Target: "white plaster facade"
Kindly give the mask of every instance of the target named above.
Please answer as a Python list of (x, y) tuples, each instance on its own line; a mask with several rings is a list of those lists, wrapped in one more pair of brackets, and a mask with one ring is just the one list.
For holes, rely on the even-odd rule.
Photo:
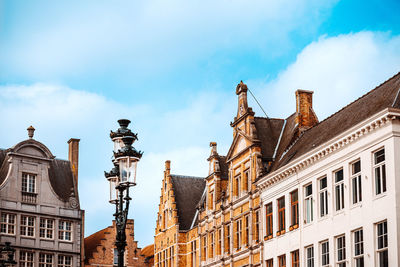
[[(272, 260), (274, 266), (279, 266), (278, 257), (283, 255), (285, 259), (285, 266), (357, 266), (355, 260), (355, 230), (363, 229), (363, 252), (364, 266), (379, 266), (377, 248), (378, 250), (377, 223), (387, 222), (387, 237), (388, 267), (400, 266), (399, 250), (400, 243), (400, 110), (388, 108), (372, 116), (332, 139), (308, 152), (286, 165), (263, 177), (258, 182), (258, 186), (261, 191), (262, 216), (263, 222), (262, 226), (264, 239), (263, 250), (263, 266), (269, 266), (267, 261)], [(386, 192), (377, 195), (375, 190), (374, 153), (383, 148), (385, 153), (386, 185)], [(359, 160), (361, 164), (361, 179), (362, 199), (358, 204), (353, 204), (351, 176), (351, 164)], [(343, 168), (344, 208), (336, 212), (336, 197), (334, 172)], [(305, 186), (312, 183), (313, 221), (305, 224)], [(322, 217), (320, 213), (321, 199), (319, 192), (320, 186), (319, 179), (327, 177), (328, 214)], [(298, 228), (290, 230), (292, 213), (290, 193), (298, 189), (298, 206), (299, 220)], [(285, 232), (277, 236), (278, 218), (277, 201), (280, 197), (285, 197)], [(268, 203), (272, 203), (273, 234), (271, 238), (267, 238), (266, 207)], [(338, 242), (337, 237), (345, 235), (345, 259), (343, 265), (339, 265), (338, 258)], [(328, 241), (329, 254), (329, 263), (322, 265), (322, 241)], [(314, 257), (312, 265), (307, 260), (306, 247), (313, 246)], [(299, 256), (299, 265), (292, 263), (292, 253), (298, 250)]]

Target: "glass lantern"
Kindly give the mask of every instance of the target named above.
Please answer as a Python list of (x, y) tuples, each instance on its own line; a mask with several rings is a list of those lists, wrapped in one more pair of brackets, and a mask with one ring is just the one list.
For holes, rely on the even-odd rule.
[(121, 149), (124, 147), (124, 142), (123, 144), (122, 139), (121, 137), (117, 137), (113, 139), (112, 140), (114, 144), (114, 152), (116, 153)]
[(135, 157), (129, 156), (124, 157), (118, 158), (120, 174), (120, 184), (125, 185), (136, 185), (136, 171), (137, 163), (139, 159)]
[(113, 177), (108, 179), (110, 183), (110, 198), (109, 202), (112, 203), (116, 203), (118, 199), (118, 192), (116, 188), (116, 187), (118, 183), (118, 177)]

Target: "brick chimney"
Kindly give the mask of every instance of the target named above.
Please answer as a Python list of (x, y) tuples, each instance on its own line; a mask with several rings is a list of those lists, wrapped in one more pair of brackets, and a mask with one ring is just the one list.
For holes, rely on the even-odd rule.
[(76, 183), (77, 185), (78, 183), (78, 171), (79, 151), (79, 143), (80, 139), (71, 138), (68, 142), (69, 147), (68, 158), (71, 164), (72, 170)]
[(166, 176), (170, 175), (170, 164), (171, 164), (170, 160), (166, 160), (168, 161), (165, 161), (165, 172)]
[(296, 91), (296, 117), (295, 121), (298, 126), (299, 132), (300, 133), (312, 127), (318, 123), (318, 119), (314, 111), (313, 110), (312, 103), (312, 99), (313, 91), (308, 91), (300, 89)]

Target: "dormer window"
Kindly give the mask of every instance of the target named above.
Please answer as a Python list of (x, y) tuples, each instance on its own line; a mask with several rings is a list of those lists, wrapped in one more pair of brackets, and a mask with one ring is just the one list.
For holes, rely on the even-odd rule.
[(22, 195), (22, 202), (29, 203), (36, 203), (36, 175), (27, 173), (23, 173), (22, 176), (22, 185), (21, 189)]

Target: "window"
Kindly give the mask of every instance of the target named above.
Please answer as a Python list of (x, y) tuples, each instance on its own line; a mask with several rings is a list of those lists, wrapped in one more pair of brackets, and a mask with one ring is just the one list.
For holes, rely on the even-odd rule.
[(214, 208), (214, 190), (212, 190), (211, 192), (210, 190), (208, 204), (208, 209), (213, 210)]
[(174, 248), (172, 245), (170, 248), (170, 266), (174, 266)]
[(296, 190), (290, 193), (291, 203), (291, 224), (290, 228), (292, 229), (296, 229), (298, 226), (299, 221), (298, 206), (298, 190)]
[(376, 224), (376, 232), (377, 238), (376, 245), (377, 245), (376, 249), (378, 267), (387, 267), (388, 265), (388, 236), (387, 221), (386, 221)]
[(116, 265), (118, 264), (118, 252), (117, 248), (114, 248), (113, 253), (113, 264)]
[(385, 153), (384, 149), (382, 149), (374, 153), (374, 165), (375, 185), (375, 194), (378, 195), (384, 192), (386, 192), (386, 179), (385, 158)]
[(286, 198), (282, 197), (277, 200), (278, 216), (278, 235), (279, 235), (285, 232), (285, 199)]
[(49, 239), (53, 239), (54, 223), (54, 219), (40, 218), (40, 238)]
[(266, 234), (267, 238), (271, 238), (273, 234), (273, 220), (272, 207), (272, 203), (270, 203), (266, 205)]
[(314, 267), (314, 247), (312, 246), (310, 246), (306, 248), (306, 267)]
[(327, 215), (328, 213), (328, 198), (327, 181), (327, 177), (326, 177), (319, 179), (319, 197), (320, 213), (320, 217), (323, 217)]
[(210, 243), (209, 258), (213, 258), (214, 257), (215, 241), (215, 237), (214, 232), (211, 232), (210, 235)]
[(225, 244), (224, 246), (225, 252), (229, 254), (230, 252), (231, 235), (230, 230), (230, 226), (229, 224), (225, 226), (225, 233), (224, 233), (226, 238), (225, 240)]
[(329, 264), (329, 243), (328, 241), (324, 241), (320, 243), (321, 247), (321, 262), (322, 266), (328, 266)]
[(197, 249), (196, 246), (196, 241), (192, 241), (191, 244), (191, 265), (192, 267), (197, 266), (196, 261), (196, 252), (197, 254), (196, 249)]
[(291, 254), (291, 263), (292, 265), (290, 266), (295, 267), (299, 267), (299, 250), (295, 250), (297, 251), (292, 251)]
[(305, 218), (304, 222), (307, 223), (309, 223), (313, 221), (313, 207), (312, 188), (312, 184), (308, 184), (310, 185), (305, 186)]
[(363, 267), (364, 265), (364, 260), (363, 256), (364, 252), (363, 245), (363, 231), (364, 230), (360, 229), (353, 232), (354, 251), (354, 255), (353, 259), (355, 266), (356, 267)]
[(273, 267), (273, 259), (269, 259), (267, 260), (266, 261), (266, 267)]
[(222, 229), (220, 229), (222, 228), (218, 229), (218, 244), (217, 251), (217, 255), (221, 255), (222, 243)]
[(20, 232), (21, 236), (23, 236), (34, 237), (35, 231), (34, 232), (35, 226), (35, 217), (31, 216), (23, 216), (22, 214), (21, 219)]
[(20, 191), (30, 193), (35, 193), (35, 185), (36, 175), (32, 174), (24, 173), (22, 175), (22, 190)]
[(20, 251), (19, 264), (20, 267), (33, 267), (34, 265), (34, 254), (33, 252), (25, 251)]
[(280, 255), (282, 256), (278, 256), (278, 266), (281, 267), (286, 267), (286, 255)]
[(256, 210), (258, 211), (255, 211), (254, 215), (255, 217), (255, 221), (254, 236), (253, 240), (256, 240), (258, 242), (260, 238), (260, 210)]
[(362, 201), (362, 189), (361, 170), (361, 164), (359, 159), (357, 162), (351, 164), (351, 171), (352, 177), (351, 177), (352, 197), (352, 203), (355, 204), (356, 204)]
[(247, 169), (244, 173), (244, 191), (245, 189), (248, 193), (250, 190), (249, 184), (250, 186), (249, 179), (250, 174), (249, 176), (250, 171), (248, 170)]
[(1, 217), (0, 232), (3, 234), (7, 234), (14, 235), (15, 233), (15, 214), (3, 213), (2, 212)]
[(202, 246), (203, 246), (202, 253), (202, 261), (205, 261), (207, 257), (206, 255), (207, 253), (207, 239), (206, 234), (204, 237), (203, 235), (203, 239)]
[(237, 197), (239, 196), (241, 183), (240, 174), (234, 177), (235, 182), (234, 185), (235, 186), (234, 191), (234, 196), (238, 196)]
[(339, 267), (346, 267), (346, 253), (345, 240), (345, 236), (343, 235), (336, 238), (336, 247), (337, 255), (336, 259), (337, 263), (336, 266)]
[(335, 181), (335, 205), (336, 211), (342, 210), (344, 207), (344, 184), (343, 169), (339, 170), (334, 173)]
[(245, 245), (248, 246), (249, 244), (249, 239), (250, 237), (249, 232), (250, 234), (249, 227), (249, 215), (245, 216), (245, 223), (244, 221), (245, 225)]
[(71, 256), (59, 255), (58, 258), (58, 267), (71, 267), (72, 265), (72, 258)]
[(39, 256), (39, 267), (52, 267), (53, 265), (53, 255), (51, 254), (40, 253)]
[(71, 241), (72, 239), (72, 222), (68, 221), (60, 221), (59, 224), (59, 238), (60, 240)]
[(242, 228), (242, 223), (241, 219), (238, 219), (235, 223), (236, 232), (235, 233), (235, 242), (236, 240), (235, 247), (237, 249), (239, 249), (241, 245)]

